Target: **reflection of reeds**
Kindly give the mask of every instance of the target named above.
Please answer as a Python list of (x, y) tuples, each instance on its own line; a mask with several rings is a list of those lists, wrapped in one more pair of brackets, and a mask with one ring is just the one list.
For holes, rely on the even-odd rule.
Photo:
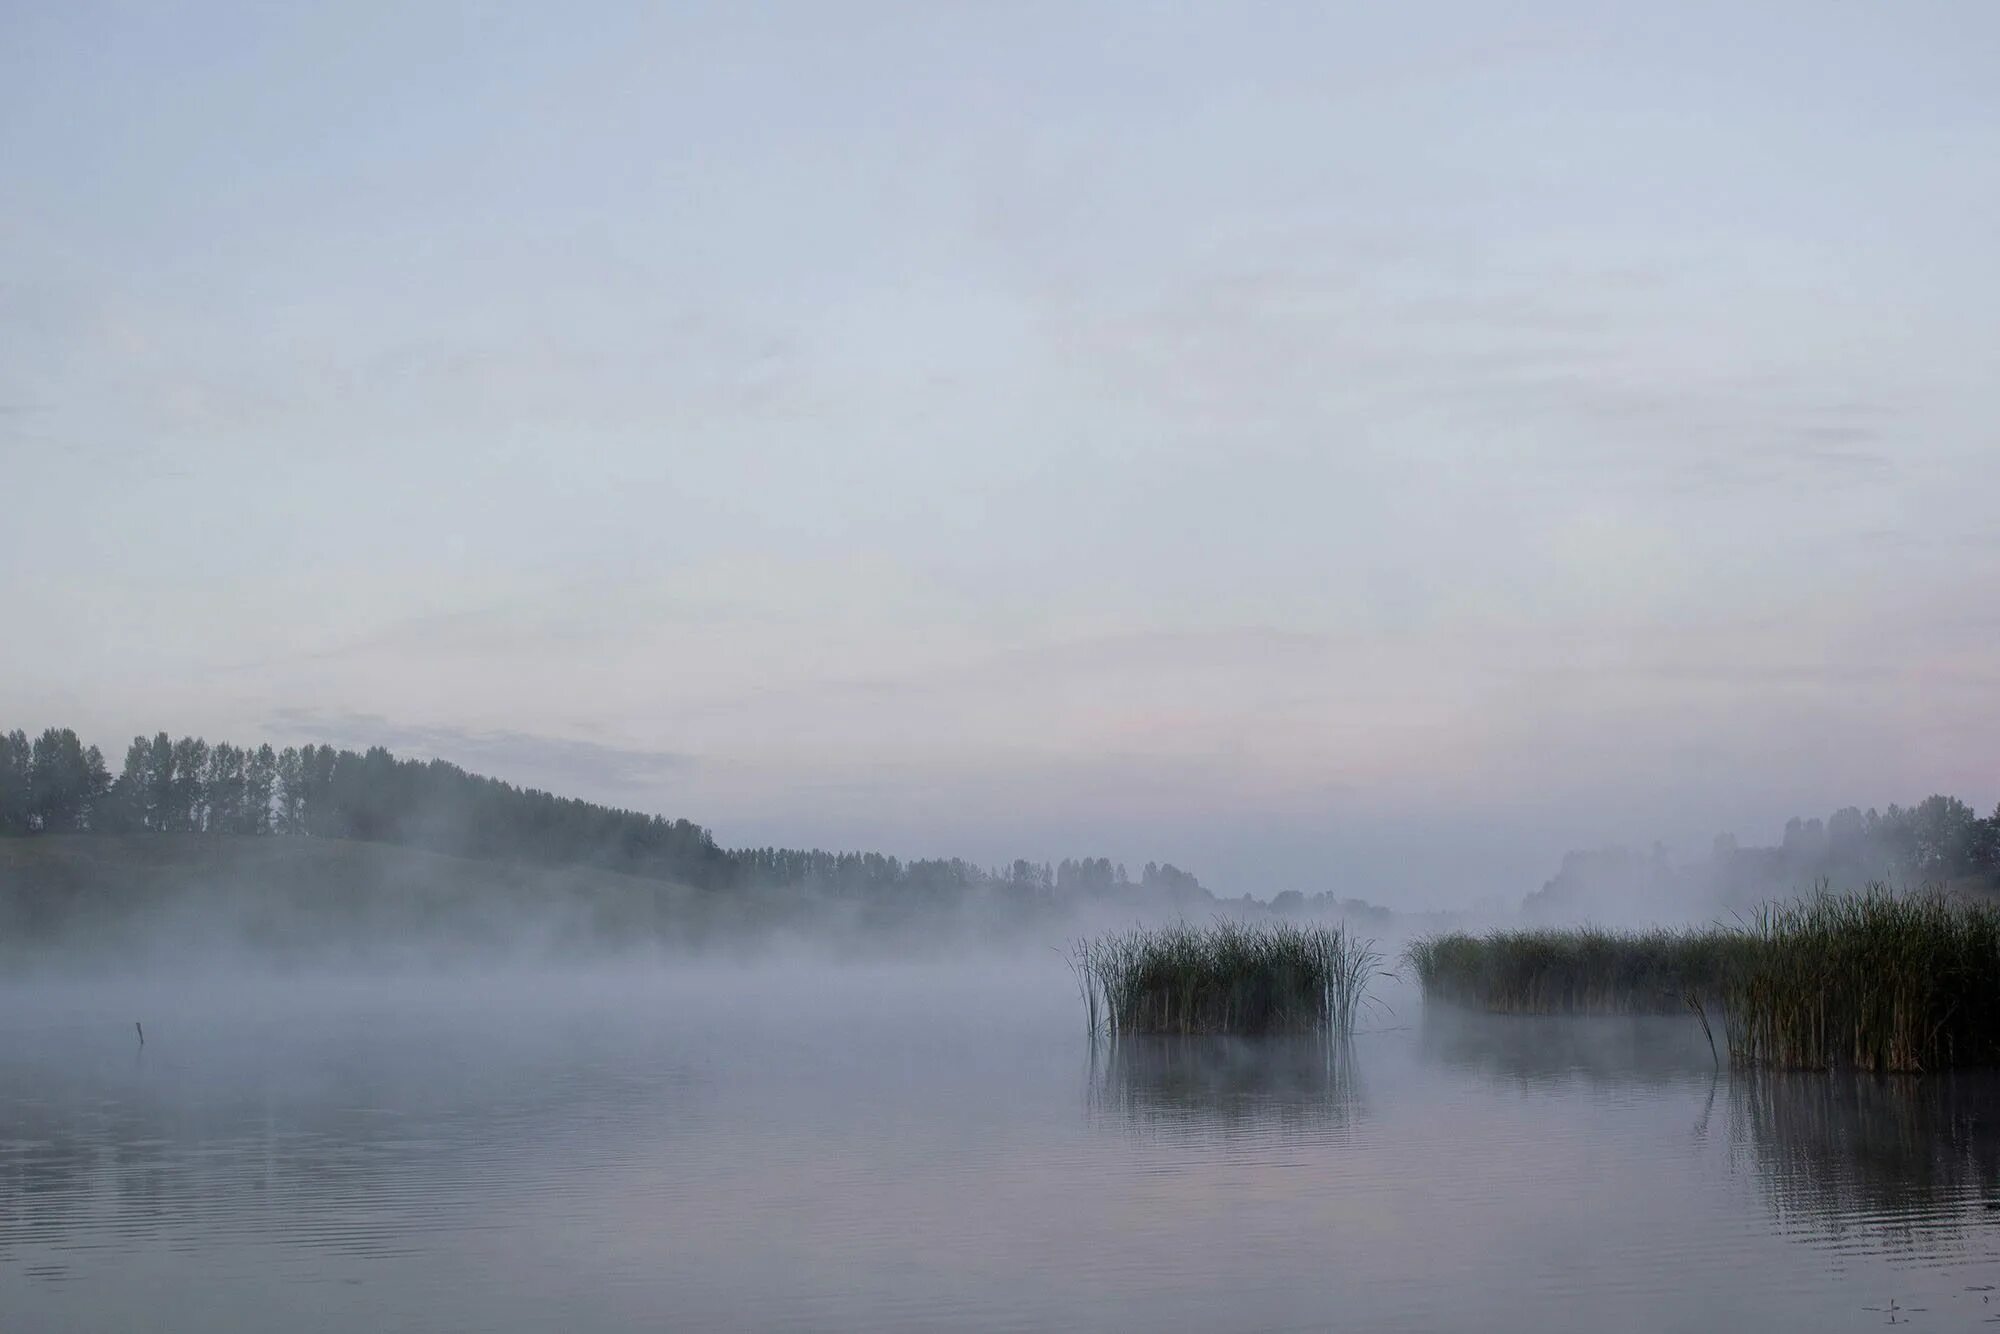
[(1090, 1030), (1114, 1036), (1225, 1034), (1233, 1035), (1314, 1034), (1342, 1037), (1352, 1033), (1355, 1016), (1380, 961), (1371, 943), (1354, 939), (1342, 926), (1240, 923), (1222, 919), (1205, 926), (1181, 924), (1135, 930), (1076, 943), (1069, 957), (1084, 997)]
[(1135, 1037), (1092, 1049), (1091, 1106), (1098, 1112), (1114, 1112), (1134, 1122), (1172, 1122), (1228, 1128), (1265, 1125), (1323, 1127), (1348, 1123), (1357, 1107), (1352, 1055), (1346, 1045), (1310, 1036), (1245, 1039), (1206, 1037)]
[(1652, 1089), (1656, 1097), (1686, 1097), (1697, 1141), (1707, 1142), (1713, 1105), (1726, 1111), (1729, 1163), (1756, 1187), (1784, 1231), (1826, 1236), (1865, 1235), (1873, 1243), (1937, 1252), (1941, 1237), (1988, 1221), (2000, 1207), (2000, 1074), (1982, 1070), (1948, 1071), (1926, 1076), (1742, 1068), (1715, 1073), (1697, 1027), (1654, 1016), (1563, 1016), (1528, 1019), (1441, 1008), (1425, 1012), (1419, 1031), (1425, 1056), (1456, 1070), (1557, 1094), (1570, 1085)]
[(2000, 1085), (1983, 1073), (1969, 1072), (1924, 1079), (1771, 1071), (1737, 1073), (1730, 1081), (1733, 1139), (1748, 1152), (1774, 1210), (1837, 1231), (1856, 1224), (1891, 1230), (1931, 1229), (1962, 1218), (1976, 1204), (1992, 1208), (2000, 1195), (2000, 1141), (1992, 1130), (2000, 1110)]
[(1730, 1055), (1737, 1064), (1810, 1069), (1841, 1067), (1904, 1072), (2000, 1062), (2000, 908), (1954, 900), (1935, 893), (1900, 896), (1874, 885), (1864, 892), (1769, 905), (1741, 926), (1618, 934), (1594, 928), (1495, 932), (1481, 938), (1454, 932), (1417, 941), (1405, 954), (1428, 998), (1495, 1011), (1529, 1013), (1662, 1013), (1714, 1003), (1724, 1016)]
[(1557, 1084), (1577, 1079), (1610, 1085), (1655, 1085), (1707, 1083), (1716, 1075), (1711, 1055), (1697, 1027), (1675, 1018), (1647, 1015), (1574, 1015), (1534, 1018), (1438, 1007), (1424, 1010), (1419, 1027), (1420, 1046), (1426, 1058), (1449, 1067), (1489, 1078), (1528, 1085)]
[(1655, 1097), (1687, 1104), (1697, 1142), (1707, 1142), (1714, 1105), (1725, 1111), (1730, 1168), (1753, 1185), (1787, 1234), (1857, 1239), (1864, 1244), (1942, 1255), (1954, 1234), (1986, 1226), (2000, 1208), (2000, 1071), (1949, 1070), (1928, 1076), (1750, 1068), (1713, 1072), (1698, 1027), (1652, 1016), (1554, 1016), (1537, 1018), (1436, 1008), (1425, 1013), (1419, 1032), (1425, 1057), (1460, 1071), (1564, 1097), (1569, 1087), (1648, 1088)]

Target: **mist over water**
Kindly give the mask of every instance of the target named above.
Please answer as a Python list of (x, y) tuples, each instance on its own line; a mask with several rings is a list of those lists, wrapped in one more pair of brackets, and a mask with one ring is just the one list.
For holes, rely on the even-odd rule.
[(589, 4), (61, 4), (0, 4), (0, 1334), (977, 1330), (1578, 1334), (2000, 1327), (2000, 1069), (2000, 953), (2000, 386), (1992, 327), (2000, 302), (2000, 3), (1587, 4)]
[(1871, 1329), (1897, 1317), (1952, 1330), (1985, 1316), (1984, 1285), (2000, 1283), (2000, 1088), (1983, 1075), (1899, 1082), (1718, 1072), (1698, 1034), (1680, 1020), (1528, 1020), (1431, 1012), (1393, 982), (1351, 1044), (1149, 1040), (1093, 1049), (1061, 960), (1032, 952), (865, 966), (804, 962), (519, 968), (478, 975), (165, 976), (9, 985), (0, 997), (0, 1307), (10, 1328), (79, 1330), (822, 1329)]

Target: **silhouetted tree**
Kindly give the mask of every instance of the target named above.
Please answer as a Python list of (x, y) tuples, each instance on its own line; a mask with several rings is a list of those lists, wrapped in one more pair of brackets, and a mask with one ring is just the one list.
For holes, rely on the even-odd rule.
[(1969, 852), (1974, 870), (2000, 886), (2000, 805), (1996, 805), (1992, 815), (1975, 823), (1969, 842)]
[(206, 806), (202, 827), (211, 833), (238, 832), (244, 807), (243, 756), (241, 749), (227, 742), (218, 742), (209, 750), (202, 787)]
[(32, 806), (30, 782), (31, 748), (26, 732), (17, 729), (0, 735), (0, 833), (23, 834), (30, 832)]
[(185, 736), (172, 744), (171, 795), (170, 821), (163, 826), (176, 831), (198, 832), (206, 829), (207, 797), (205, 787), (208, 771), (209, 746), (203, 739)]
[(272, 831), (273, 801), (277, 770), (277, 754), (267, 742), (255, 750), (245, 752), (241, 811), (235, 832), (247, 834), (266, 834)]
[(159, 732), (150, 741), (147, 768), (149, 791), (147, 806), (149, 828), (160, 831), (180, 828), (177, 818), (180, 790), (175, 781), (175, 748), (167, 733)]
[(29, 816), (31, 827), (42, 832), (73, 832), (89, 828), (91, 813), (110, 785), (102, 755), (95, 746), (84, 748), (73, 730), (50, 728), (33, 742), (29, 772)]
[(151, 791), (148, 765), (151, 747), (145, 738), (136, 736), (128, 747), (119, 773), (99, 806), (91, 827), (99, 832), (122, 833), (142, 830), (148, 827), (148, 807)]
[(1976, 812), (1958, 798), (1937, 794), (1928, 797), (1909, 813), (1913, 868), (1922, 877), (1941, 880), (1963, 874), (1971, 869), (1971, 853), (1975, 845)]
[(273, 821), (276, 832), (287, 834), (302, 834), (306, 831), (304, 821), (304, 767), (300, 751), (295, 747), (287, 747), (278, 753), (276, 761), (276, 799)]

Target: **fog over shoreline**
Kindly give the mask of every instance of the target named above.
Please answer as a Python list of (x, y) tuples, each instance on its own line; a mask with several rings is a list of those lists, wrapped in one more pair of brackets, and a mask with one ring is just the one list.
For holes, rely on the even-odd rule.
[(1609, 845), (1570, 851), (1539, 890), (1457, 911), (1293, 886), (1232, 894), (1169, 862), (1130, 867), (1100, 855), (984, 866), (959, 858), (906, 860), (886, 853), (774, 847), (726, 848), (697, 822), (612, 808), (373, 748), (243, 746), (162, 732), (132, 737), (116, 767), (68, 728), (0, 731), (0, 963), (32, 971), (149, 966), (444, 968), (785, 955), (862, 960), (1066, 948), (1081, 937), (1146, 923), (1222, 918), (1335, 922), (1396, 952), (1430, 931), (1507, 924), (1673, 925), (1706, 922), (1825, 888), (1945, 889), (1978, 899), (2000, 893), (2000, 808), (1987, 818), (1953, 796), (1788, 821), (1781, 844), (1758, 847), (1720, 834), (1697, 860)]

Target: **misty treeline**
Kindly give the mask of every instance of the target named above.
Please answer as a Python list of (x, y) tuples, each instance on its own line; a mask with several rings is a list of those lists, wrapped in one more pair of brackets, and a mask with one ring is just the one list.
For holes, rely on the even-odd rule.
[(623, 870), (647, 869), (695, 884), (713, 883), (728, 859), (704, 830), (689, 822), (617, 811), (483, 778), (442, 762), (402, 761), (378, 746), (363, 753), (323, 746), (249, 748), (195, 737), (134, 737), (114, 777), (96, 746), (84, 747), (71, 729), (49, 728), (32, 742), (19, 730), (0, 738), (0, 832), (13, 834), (166, 832), (252, 835), (291, 834), (397, 843), (465, 856), (589, 862)]
[(1619, 847), (1568, 853), (1557, 875), (1525, 901), (1530, 913), (1568, 919), (1624, 898), (1664, 905), (1675, 902), (1741, 905), (1799, 894), (1823, 883), (1842, 890), (1879, 882), (1895, 886), (1935, 885), (1988, 890), (2000, 889), (2000, 805), (1986, 818), (1960, 798), (1937, 793), (1910, 807), (1891, 804), (1884, 810), (1845, 807), (1826, 818), (1790, 819), (1777, 846), (1740, 846), (1732, 835), (1718, 835), (1705, 858), (1676, 865), (1660, 844), (1647, 853)]
[(987, 870), (959, 859), (905, 861), (884, 854), (767, 848), (738, 850), (730, 854), (739, 880), (768, 885), (809, 884), (837, 894), (864, 897), (876, 894), (968, 891), (977, 888), (1004, 887), (1025, 898), (1078, 897), (1114, 897), (1129, 893), (1181, 902), (1206, 901), (1213, 897), (1193, 875), (1170, 864), (1147, 863), (1135, 879), (1124, 866), (1103, 858), (1065, 859), (1056, 864), (1018, 859), (1005, 867)]
[(842, 897), (941, 900), (998, 889), (1014, 900), (1131, 896), (1190, 903), (1213, 900), (1194, 876), (1169, 864), (1147, 863), (1136, 878), (1102, 857), (985, 869), (959, 859), (905, 860), (880, 854), (770, 848), (726, 850), (700, 825), (512, 786), (440, 760), (400, 760), (382, 746), (358, 752), (325, 745), (244, 747), (163, 733), (133, 738), (114, 776), (97, 746), (85, 746), (72, 729), (51, 727), (32, 740), (21, 730), (0, 735), (0, 834), (160, 832), (247, 835), (296, 835), (386, 843), (462, 857), (553, 865), (582, 865), (704, 888), (805, 886)]

